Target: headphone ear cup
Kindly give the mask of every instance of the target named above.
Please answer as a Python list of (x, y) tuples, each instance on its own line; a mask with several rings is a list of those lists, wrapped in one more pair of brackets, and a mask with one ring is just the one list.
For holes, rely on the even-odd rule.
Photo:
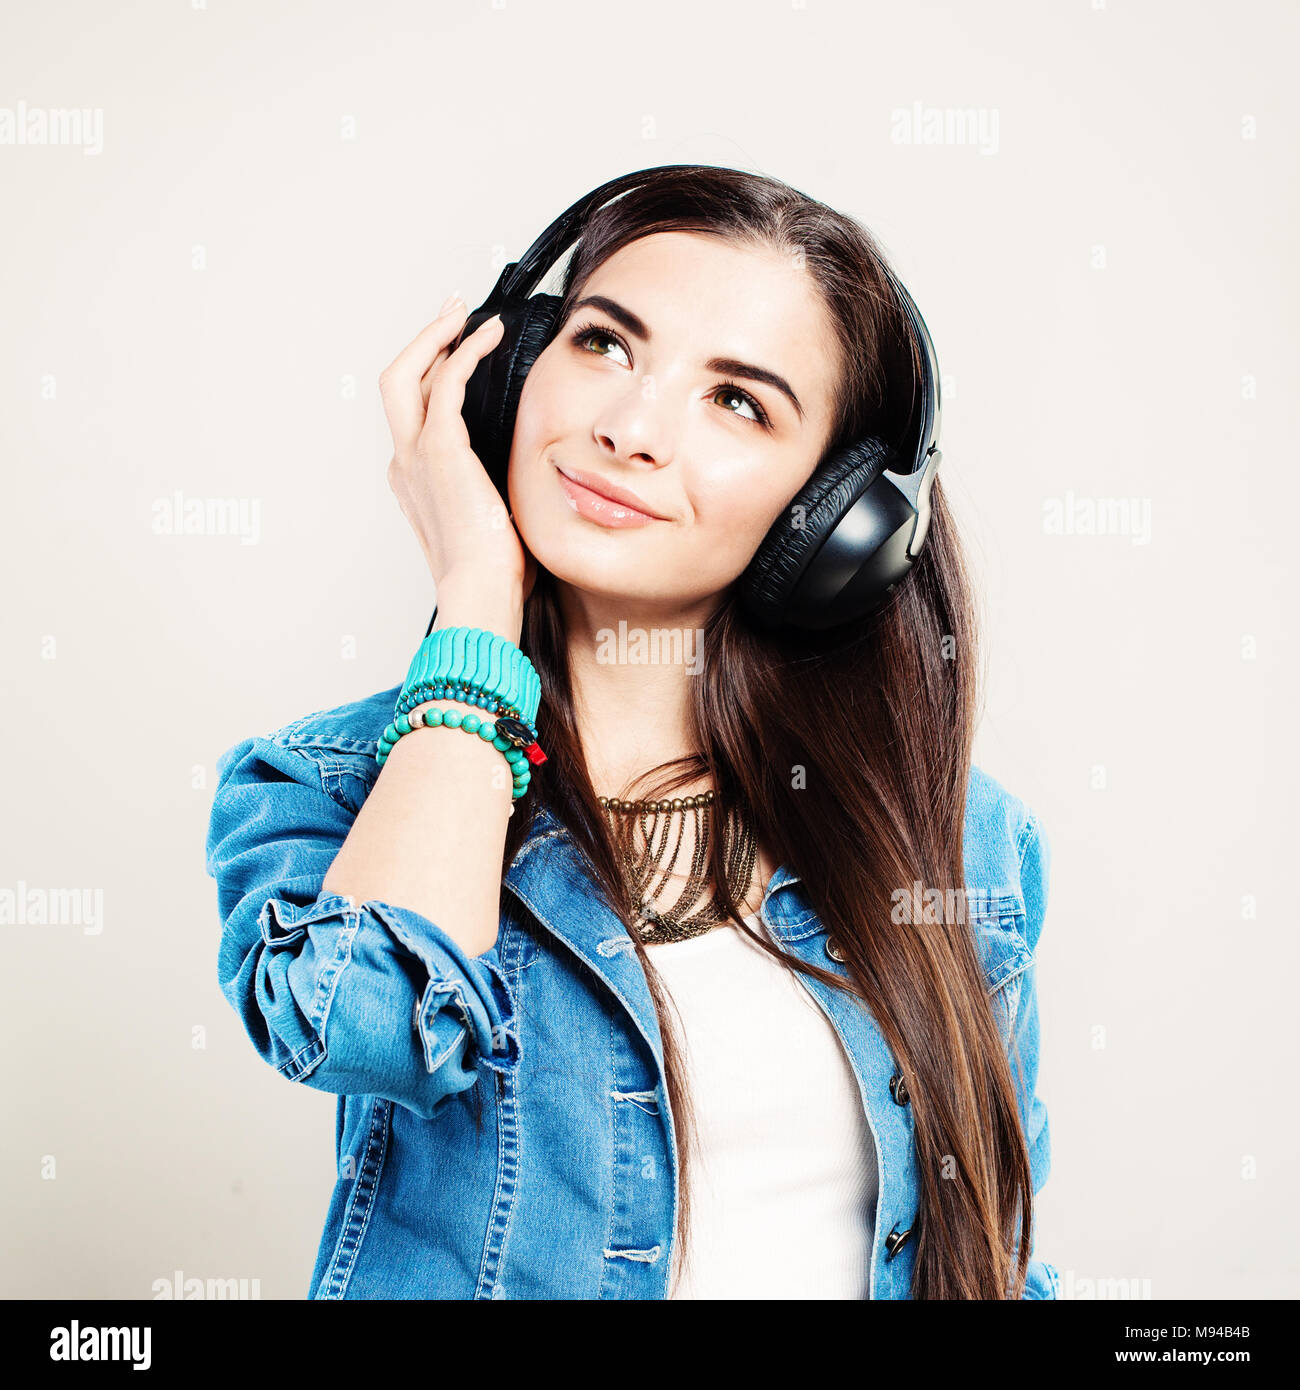
[(791, 597), (812, 560), (844, 516), (883, 471), (900, 469), (899, 455), (888, 444), (873, 436), (834, 449), (824, 458), (807, 483), (776, 519), (741, 577), (739, 589), (742, 607), (759, 627), (773, 629), (791, 622)]
[(555, 333), (561, 299), (556, 295), (538, 294), (522, 299), (508, 299), (483, 305), (470, 315), (456, 345), (498, 311), (504, 324), (501, 342), (479, 362), (466, 385), (463, 415), (473, 449), (504, 500), (508, 502), (507, 473), (516, 414), (526, 375)]

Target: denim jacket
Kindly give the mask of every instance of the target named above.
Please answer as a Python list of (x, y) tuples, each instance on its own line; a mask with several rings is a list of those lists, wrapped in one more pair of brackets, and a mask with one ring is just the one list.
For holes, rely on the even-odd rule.
[[(604, 903), (568, 831), (543, 810), (506, 873), (497, 941), (473, 958), (435, 923), (407, 907), (322, 892), (323, 879), (378, 774), (376, 744), (400, 693), (396, 687), (237, 743), (220, 756), (205, 859), (219, 891), (219, 983), (261, 1057), (288, 1080), (336, 1095), (337, 1178), (307, 1295), (319, 1299), (665, 1299), (678, 1190), (673, 1117), (666, 1102), (661, 1039), (644, 973), (622, 922)], [(1033, 814), (986, 773), (971, 770), (963, 839), (970, 921), (1004, 1043), (1017, 1043), (1023, 1081), (1018, 1095), (1036, 1193), (1050, 1170), (1048, 1117), (1036, 1094), (1039, 1042), (1035, 954), (1047, 899), (1048, 844)], [(896, 1062), (869, 1010), (856, 997), (797, 974), (836, 1030), (851, 1061), (876, 1149), (879, 1177), (868, 1298), (909, 1299), (919, 1187), (910, 1104)], [(769, 939), (787, 953), (847, 973), (795, 874), (781, 865), (767, 886), (759, 917)], [(1057, 1298), (1056, 1268), (1031, 1257), (1026, 1298)]]

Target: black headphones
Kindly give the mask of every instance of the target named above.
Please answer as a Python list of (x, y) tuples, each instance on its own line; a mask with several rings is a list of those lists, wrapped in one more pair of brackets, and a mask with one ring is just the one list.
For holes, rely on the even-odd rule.
[[(930, 520), (930, 491), (942, 456), (937, 447), (940, 418), (939, 376), (933, 345), (924, 321), (906, 289), (886, 265), (886, 275), (910, 323), (920, 362), (919, 386), (911, 352), (886, 367), (884, 422), (896, 426), (829, 451), (768, 533), (738, 582), (742, 608), (757, 627), (820, 630), (864, 617), (877, 608), (911, 568), (924, 543)], [(516, 413), (526, 374), (558, 330), (559, 295), (531, 293), (567, 248), (579, 239), (588, 219), (603, 205), (638, 185), (647, 174), (705, 166), (667, 165), (637, 171), (606, 182), (579, 200), (547, 227), (518, 261), (506, 265), (488, 298), (469, 315), (456, 345), (496, 312), (502, 314), (502, 341), (477, 365), (467, 384), (463, 412), (472, 446), (508, 506), (507, 470)], [(899, 373), (907, 375), (907, 390), (899, 390)]]

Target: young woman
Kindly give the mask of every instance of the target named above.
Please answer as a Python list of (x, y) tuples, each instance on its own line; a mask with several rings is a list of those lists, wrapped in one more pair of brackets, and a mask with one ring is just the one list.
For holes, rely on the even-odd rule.
[(262, 1057), (288, 1078), (338, 1095), (339, 1174), (310, 1288), (311, 1298), (1054, 1298), (1057, 1271), (1032, 1255), (1032, 1200), (1049, 1171), (1048, 1117), (1037, 1095), (1038, 1021), (1034, 953), (1046, 906), (1048, 845), (1031, 810), (971, 763), (978, 661), (970, 591), (941, 484), (933, 484), (928, 536), (910, 572), (872, 613), (827, 629), (759, 630), (738, 600), (739, 583), (761, 545), (835, 445), (882, 428), (915, 398), (919, 349), (878, 248), (859, 223), (777, 181), (725, 168), (675, 166), (647, 172), (585, 219), (547, 339), (526, 374), (507, 444), (509, 512), (466, 432), (466, 384), (502, 339), (500, 317), (463, 336), (467, 306), (454, 296), (379, 379), (395, 449), (388, 476), (437, 584), (433, 642), (445, 654), (460, 628), (514, 671), (511, 700), (495, 665), (485, 698), (447, 684), (401, 685), (235, 745), (222, 756), (207, 849), (223, 916), (220, 982)]

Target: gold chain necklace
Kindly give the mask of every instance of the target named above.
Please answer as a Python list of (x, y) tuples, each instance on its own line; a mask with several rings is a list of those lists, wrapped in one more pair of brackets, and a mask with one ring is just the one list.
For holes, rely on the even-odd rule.
[[(688, 915), (707, 885), (712, 813), (716, 795), (712, 790), (685, 798), (627, 801), (601, 796), (598, 801), (612, 817), (630, 901), (637, 905), (640, 936), (647, 943), (680, 941), (703, 933), (728, 918), (714, 895), (706, 905)], [(724, 868), (732, 899), (740, 904), (748, 894), (757, 851), (756, 837), (747, 819), (734, 806), (726, 814), (724, 828)], [(668, 911), (661, 912), (653, 905), (671, 875), (681, 849), (687, 813), (695, 815), (695, 833), (690, 874), (679, 898)], [(670, 859), (658, 883), (647, 893), (648, 882), (660, 864), (674, 817), (678, 832)], [(635, 854), (632, 847), (634, 822), (641, 829), (645, 850)]]

